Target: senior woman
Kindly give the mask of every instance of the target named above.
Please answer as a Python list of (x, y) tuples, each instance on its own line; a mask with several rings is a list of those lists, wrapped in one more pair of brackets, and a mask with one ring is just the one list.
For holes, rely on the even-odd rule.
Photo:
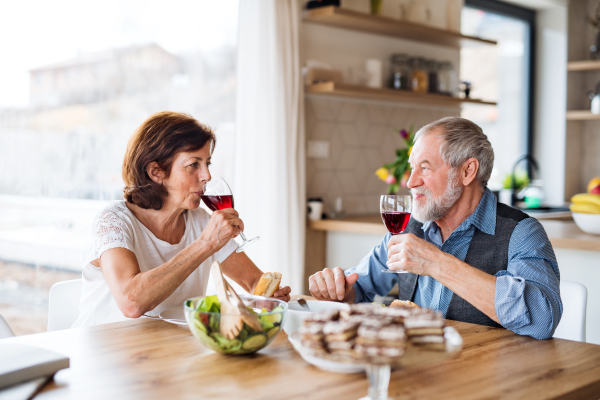
[[(253, 291), (262, 273), (245, 254), (235, 252), (237, 245), (233, 239), (243, 231), (244, 224), (234, 209), (215, 211), (210, 215), (199, 207), (204, 186), (211, 178), (209, 167), (216, 140), (214, 133), (207, 127), (185, 114), (170, 112), (161, 112), (152, 115), (135, 131), (128, 143), (121, 173), (125, 183), (124, 200), (112, 203), (100, 212), (95, 219), (83, 269), (83, 284), (80, 315), (72, 327), (95, 325), (119, 321), (144, 315), (157, 316), (164, 310), (181, 306), (187, 298), (205, 294), (211, 265), (214, 261), (221, 261), (223, 272), (249, 292)], [(290, 287), (284, 287), (275, 292), (274, 297), (289, 301)]]

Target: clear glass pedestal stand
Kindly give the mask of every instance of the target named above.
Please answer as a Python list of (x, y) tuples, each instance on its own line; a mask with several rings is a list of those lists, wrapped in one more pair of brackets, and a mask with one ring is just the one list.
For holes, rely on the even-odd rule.
[(388, 397), (388, 390), (391, 370), (391, 366), (387, 364), (366, 364), (366, 372), (369, 383), (368, 395), (359, 399), (360, 400), (393, 400)]

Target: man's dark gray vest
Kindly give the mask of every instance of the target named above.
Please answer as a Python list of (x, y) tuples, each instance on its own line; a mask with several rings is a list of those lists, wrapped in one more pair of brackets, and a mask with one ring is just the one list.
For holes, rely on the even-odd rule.
[[(518, 210), (505, 205), (501, 203), (497, 203), (495, 235), (489, 235), (476, 228), (465, 258), (464, 262), (471, 266), (489, 274), (494, 275), (500, 271), (507, 269), (508, 261), (508, 249), (511, 236), (514, 229), (521, 220), (528, 218), (528, 215)], [(502, 327), (461, 297), (453, 293), (446, 315), (447, 319), (497, 327)], [(399, 300), (413, 300), (416, 292), (418, 275), (410, 273), (399, 275)], [(421, 223), (411, 218), (404, 232), (413, 234), (424, 240), (424, 234)]]

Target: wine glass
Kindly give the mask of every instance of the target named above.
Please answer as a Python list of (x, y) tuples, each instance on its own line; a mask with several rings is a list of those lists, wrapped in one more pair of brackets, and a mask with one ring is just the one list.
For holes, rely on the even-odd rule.
[[(382, 195), (380, 201), (380, 210), (382, 219), (384, 223), (391, 235), (396, 235), (402, 233), (406, 227), (410, 219), (412, 207), (412, 195)], [(399, 274), (407, 271), (399, 270), (384, 269), (382, 272), (387, 273), (394, 273)]]
[[(217, 178), (206, 183), (201, 198), (208, 208), (212, 211), (221, 210), (229, 208), (234, 208), (234, 201), (232, 192), (229, 186), (223, 178)], [(242, 238), (243, 242), (236, 251), (239, 253), (244, 251), (257, 242), (261, 238), (258, 236), (253, 238), (248, 241), (242, 231), (239, 236)]]

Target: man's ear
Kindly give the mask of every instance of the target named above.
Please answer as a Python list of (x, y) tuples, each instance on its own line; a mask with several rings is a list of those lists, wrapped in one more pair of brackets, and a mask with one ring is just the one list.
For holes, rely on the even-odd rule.
[(461, 169), (461, 179), (464, 186), (470, 185), (476, 178), (479, 167), (479, 161), (475, 158), (470, 158), (463, 163), (463, 167)]
[(156, 183), (160, 185), (162, 185), (165, 178), (165, 176), (164, 172), (160, 167), (157, 162), (154, 161), (149, 163), (146, 167), (146, 171), (149, 177)]

